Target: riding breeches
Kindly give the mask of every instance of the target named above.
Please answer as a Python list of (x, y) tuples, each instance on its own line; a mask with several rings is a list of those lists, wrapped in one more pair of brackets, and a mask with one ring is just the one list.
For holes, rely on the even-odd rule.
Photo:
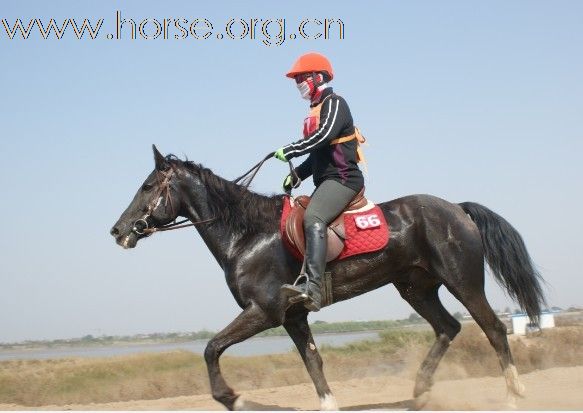
[(327, 180), (320, 184), (316, 189), (312, 195), (304, 216), (304, 228), (308, 228), (315, 223), (321, 223), (326, 226), (334, 220), (345, 208), (356, 195), (357, 191), (347, 187), (336, 181), (332, 180)]

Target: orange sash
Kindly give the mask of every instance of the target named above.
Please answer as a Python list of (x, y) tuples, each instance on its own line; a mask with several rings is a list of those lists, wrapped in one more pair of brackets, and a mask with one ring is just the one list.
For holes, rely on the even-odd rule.
[[(366, 139), (357, 127), (354, 127), (354, 133), (346, 136), (340, 137), (331, 141), (330, 140), (330, 145), (334, 145), (343, 143), (357, 139), (357, 162), (361, 163), (362, 162), (366, 169), (366, 161), (360, 144), (365, 144)], [(316, 130), (317, 130), (319, 126), (321, 107), (326, 100), (333, 95), (331, 94), (326, 97), (317, 105), (311, 108), (310, 109), (309, 115), (304, 122), (304, 137), (308, 136)]]

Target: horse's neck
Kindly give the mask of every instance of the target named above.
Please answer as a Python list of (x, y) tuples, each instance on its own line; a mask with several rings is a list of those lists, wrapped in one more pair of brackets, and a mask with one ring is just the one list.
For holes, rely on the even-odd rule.
[[(186, 196), (184, 200), (185, 208), (184, 215), (194, 223), (201, 221), (213, 220), (209, 223), (203, 223), (195, 226), (203, 240), (219, 264), (223, 268), (237, 256), (237, 246), (243, 235), (235, 232), (231, 227), (218, 216), (214, 216), (212, 211), (209, 206), (208, 192), (205, 190), (196, 190), (194, 185), (187, 183), (185, 187)], [(225, 200), (225, 208), (227, 207), (226, 203), (228, 199), (227, 195), (221, 198)]]
[(191, 222), (195, 223), (203, 221), (212, 220), (210, 223), (202, 223), (195, 226), (207, 246), (219, 264), (223, 267), (230, 257), (229, 251), (237, 240), (236, 234), (229, 234), (227, 225), (214, 217), (204, 199), (189, 194), (189, 202), (186, 203), (184, 214)]
[(229, 232), (227, 226), (221, 222), (210, 222), (212, 223), (198, 225), (197, 229), (203, 240), (223, 270), (233, 259), (235, 248), (239, 240), (239, 236)]

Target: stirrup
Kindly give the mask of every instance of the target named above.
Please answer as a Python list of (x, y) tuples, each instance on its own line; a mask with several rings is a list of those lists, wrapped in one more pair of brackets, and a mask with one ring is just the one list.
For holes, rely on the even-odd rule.
[[(287, 297), (288, 302), (288, 306), (308, 300), (308, 296), (304, 287), (302, 286), (307, 286), (309, 279), (308, 274), (304, 272), (299, 274), (293, 284), (284, 284), (280, 289), (282, 293)], [(305, 283), (301, 285), (297, 285), (302, 278), (305, 278)]]

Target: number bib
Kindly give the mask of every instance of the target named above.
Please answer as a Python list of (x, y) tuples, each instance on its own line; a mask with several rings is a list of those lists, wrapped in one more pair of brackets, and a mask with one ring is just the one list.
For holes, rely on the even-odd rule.
[(381, 221), (377, 214), (373, 212), (373, 214), (355, 216), (354, 218), (356, 226), (360, 229), (368, 229), (377, 228), (381, 226)]

